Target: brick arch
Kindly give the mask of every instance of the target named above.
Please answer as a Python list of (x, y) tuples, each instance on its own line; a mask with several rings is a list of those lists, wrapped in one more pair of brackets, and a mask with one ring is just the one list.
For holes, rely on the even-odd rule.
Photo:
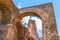
[(22, 27), (22, 22), (19, 21), (21, 21), (23, 17), (31, 15), (35, 15), (42, 19), (42, 32), (43, 36), (42, 34), (43, 38), (45, 38), (44, 34), (46, 34), (45, 30), (44, 32), (45, 27), (44, 29), (45, 25), (44, 27), (45, 23), (45, 19), (46, 20), (48, 16), (46, 15), (48, 15), (47, 12), (46, 12), (41, 9), (29, 8), (26, 9), (24, 9), (20, 10), (20, 14), (21, 12), (20, 16), (17, 17), (13, 22), (14, 25), (18, 23), (16, 22), (20, 22), (20, 23)]
[(33, 15), (35, 15), (39, 17), (43, 20), (45, 20), (47, 15), (47, 12), (46, 12), (41, 9), (31, 8), (27, 8), (23, 10), (22, 8), (19, 12), (20, 12), (20, 16), (18, 16), (14, 22), (15, 23), (21, 21), (22, 18), (26, 16)]
[[(25, 13), (30, 12), (32, 12), (36, 14), (43, 19), (44, 18), (47, 16), (47, 12), (43, 11), (42, 9), (34, 8), (28, 8), (24, 9), (21, 9), (20, 12), (20, 14), (21, 12), (20, 17), (22, 13), (23, 14), (25, 15)], [(29, 15), (31, 14), (26, 14)], [(34, 15), (34, 14), (33, 13), (33, 15)]]
[(17, 17), (13, 22), (14, 26), (17, 22), (20, 22), (21, 25), (23, 23), (19, 21), (21, 21), (23, 17), (31, 15), (35, 15), (42, 19), (42, 29), (43, 27), (42, 31), (44, 35), (44, 29), (43, 31), (44, 27), (45, 21), (47, 18), (47, 14), (48, 16), (47, 12), (46, 12), (41, 9), (31, 8), (27, 8), (25, 9), (21, 9), (20, 12), (21, 13), (20, 16)]
[[(20, 22), (24, 16), (25, 17), (25, 16), (35, 15), (42, 19), (42, 23), (44, 19), (46, 18), (47, 13), (43, 11), (42, 9), (27, 8), (29, 9), (19, 10), (22, 11), (20, 12), (21, 14), (13, 22), (14, 25), (16, 25), (19, 21), (21, 25), (20, 25), (20, 27), (24, 27), (22, 26), (22, 22)], [(41, 26), (44, 27), (44, 26)], [(43, 25), (43, 24), (42, 25)], [(44, 29), (44, 28), (43, 29)], [(18, 30), (18, 29), (17, 29)], [(20, 31), (20, 30), (19, 30)]]
[(43, 36), (42, 34), (43, 38), (45, 38), (44, 34), (46, 34), (45, 30), (44, 32), (45, 27), (44, 29), (45, 25), (44, 27), (45, 23), (45, 19), (46, 20), (48, 16), (46, 15), (48, 15), (47, 12), (46, 12), (41, 9), (29, 8), (25, 8), (27, 9), (21, 9), (20, 12), (21, 13), (13, 22), (14, 26), (15, 25), (19, 22), (21, 25), (22, 27), (22, 22), (19, 21), (21, 21), (23, 17), (31, 15), (35, 15), (41, 18), (42, 20), (42, 30)]
[(18, 17), (21, 19), (24, 17), (29, 16), (36, 16), (40, 18), (41, 19), (42, 19), (39, 15), (34, 12), (24, 12), (26, 13), (22, 13), (21, 16)]

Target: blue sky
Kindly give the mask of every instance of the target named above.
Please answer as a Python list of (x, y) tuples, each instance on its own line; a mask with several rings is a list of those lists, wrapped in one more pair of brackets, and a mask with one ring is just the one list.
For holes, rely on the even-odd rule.
[(48, 3), (52, 2), (53, 3), (54, 11), (55, 16), (56, 20), (57, 27), (59, 36), (60, 36), (60, 0), (13, 0), (13, 1), (18, 8), (23, 8), (31, 6), (34, 6), (42, 4)]

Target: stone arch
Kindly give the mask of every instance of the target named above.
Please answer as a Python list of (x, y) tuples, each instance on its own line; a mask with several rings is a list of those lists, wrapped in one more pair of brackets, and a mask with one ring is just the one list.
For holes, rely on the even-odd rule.
[(35, 15), (42, 19), (43, 20), (45, 20), (47, 15), (47, 12), (46, 12), (41, 9), (30, 8), (26, 8), (26, 9), (23, 10), (23, 9), (20, 10), (20, 14), (21, 12), (20, 17), (19, 15), (13, 23), (19, 22), (23, 17), (31, 15)]
[[(31, 15), (35, 15), (42, 19), (42, 32), (44, 35), (44, 31), (43, 28), (44, 30), (44, 25), (45, 23), (44, 22), (47, 18), (47, 12), (46, 12), (41, 9), (29, 8), (22, 10), (19, 12), (21, 13), (20, 16), (17, 17), (13, 22), (13, 24), (17, 24), (15, 23), (20, 22), (20, 24), (23, 24), (19, 21), (21, 21), (23, 17)], [(42, 34), (43, 38), (45, 37), (43, 36)]]
[[(50, 39), (53, 39), (51, 38), (51, 34), (54, 36), (56, 35), (53, 35), (54, 33), (51, 33), (51, 31), (55, 31), (51, 29), (49, 29), (49, 26), (51, 28), (53, 27), (53, 24), (55, 25), (55, 23), (52, 23), (52, 21), (55, 21), (51, 19), (51, 15), (48, 15), (53, 13), (49, 13), (40, 8), (30, 7), (30, 8), (23, 8), (23, 9), (20, 9), (19, 13), (20, 12), (20, 16), (19, 16), (13, 21), (13, 24), (16, 24), (17, 22), (20, 22), (20, 24), (23, 24), (20, 21), (21, 21), (22, 18), (26, 16), (29, 16), (29, 15), (35, 15), (35, 14), (42, 19), (42, 33), (43, 35), (42, 35), (42, 40), (50, 40)], [(48, 21), (51, 20), (51, 22)], [(49, 24), (51, 23), (52, 25)], [(54, 18), (53, 16), (52, 18)], [(57, 30), (55, 30), (56, 32)], [(31, 13), (32, 12), (32, 13)], [(34, 13), (34, 14), (33, 14)], [(51, 31), (50, 31), (51, 30)], [(57, 33), (56, 33), (57, 34)], [(56, 36), (57, 36), (57, 35)], [(56, 39), (55, 40), (56, 40)]]
[[(19, 12), (22, 13), (19, 15), (21, 15), (28, 12), (32, 12), (40, 16), (41, 19), (42, 17), (42, 19), (47, 16), (47, 12), (44, 11), (44, 10), (36, 8), (27, 8), (23, 10), (22, 8)], [(26, 14), (29, 15), (31, 14)], [(34, 15), (34, 14), (33, 13), (33, 15)]]

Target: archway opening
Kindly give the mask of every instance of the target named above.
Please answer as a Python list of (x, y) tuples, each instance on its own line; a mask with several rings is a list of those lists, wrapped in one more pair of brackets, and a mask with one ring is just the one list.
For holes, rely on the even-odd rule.
[(28, 25), (28, 22), (30, 19), (35, 21), (37, 31), (36, 29), (36, 31), (38, 34), (39, 38), (42, 38), (42, 22), (41, 18), (40, 18), (36, 16), (30, 15), (31, 16), (27, 16), (23, 17), (21, 21), (25, 28), (26, 27), (27, 29)]

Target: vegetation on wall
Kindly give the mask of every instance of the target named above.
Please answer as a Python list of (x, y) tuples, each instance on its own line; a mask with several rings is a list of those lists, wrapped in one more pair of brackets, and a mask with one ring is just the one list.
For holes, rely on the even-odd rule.
[(5, 24), (9, 23), (9, 22), (11, 18), (11, 12), (9, 10), (4, 4), (0, 3), (0, 11), (3, 13), (0, 13), (1, 15), (0, 14), (1, 20), (1, 24)]

